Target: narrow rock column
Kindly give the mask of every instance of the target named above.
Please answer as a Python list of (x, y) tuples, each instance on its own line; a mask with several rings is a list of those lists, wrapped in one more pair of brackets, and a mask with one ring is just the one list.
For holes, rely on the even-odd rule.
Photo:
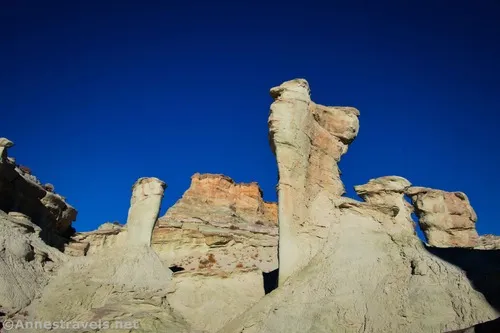
[(159, 214), (162, 198), (167, 185), (162, 181), (157, 178), (152, 177), (150, 178), (141, 178), (137, 180), (132, 189), (131, 205), (129, 209), (127, 223), (127, 234), (128, 240), (127, 244), (130, 246), (137, 246), (144, 245), (149, 247), (151, 244), (152, 231)]
[(349, 107), (329, 107), (316, 104), (311, 101), (309, 85), (305, 79), (295, 79), (284, 83), (277, 87), (272, 88), (270, 93), (274, 100), (268, 121), (270, 144), (277, 160), (279, 176), (278, 190), (279, 242), (279, 285), (283, 284), (289, 276), (305, 267), (322, 246), (328, 234), (328, 229), (336, 219), (332, 198), (340, 196), (344, 193), (344, 187), (340, 179), (340, 173), (337, 163), (346, 151), (349, 143), (356, 137), (359, 127), (358, 116), (360, 111)]

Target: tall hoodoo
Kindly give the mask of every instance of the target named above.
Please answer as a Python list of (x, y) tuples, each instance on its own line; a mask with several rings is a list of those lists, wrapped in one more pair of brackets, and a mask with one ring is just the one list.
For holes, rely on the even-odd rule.
[(271, 89), (270, 93), (273, 98), (269, 120), (269, 134), (271, 147), (276, 156), (279, 174), (278, 195), (279, 205), (278, 209), (280, 241), (279, 247), (280, 277), (280, 285), (291, 275), (304, 267), (317, 252), (326, 236), (329, 225), (334, 219), (335, 212), (331, 203), (332, 198), (340, 196), (346, 191), (340, 179), (340, 173), (337, 163), (347, 150), (348, 144), (354, 140), (359, 130), (359, 110), (349, 107), (329, 107), (316, 104), (311, 101), (308, 82), (303, 79), (294, 79)]
[(167, 185), (158, 178), (150, 177), (152, 178), (139, 178), (133, 186), (132, 192), (131, 205), (129, 209), (127, 222), (128, 236), (128, 245), (132, 246), (141, 245), (150, 246), (152, 233), (154, 226), (159, 214), (162, 198)]

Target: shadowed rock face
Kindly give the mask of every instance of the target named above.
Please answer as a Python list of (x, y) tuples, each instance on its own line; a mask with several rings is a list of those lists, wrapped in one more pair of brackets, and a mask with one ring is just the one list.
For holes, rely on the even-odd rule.
[(49, 191), (32, 175), (16, 164), (15, 161), (7, 156), (7, 149), (15, 145), (12, 142), (4, 138), (0, 138), (0, 210), (7, 212), (20, 212), (27, 216), (41, 228), (40, 235), (48, 244), (62, 248), (64, 242), (63, 238), (73, 231), (71, 227), (72, 222), (76, 220), (77, 212), (73, 207), (66, 203), (65, 198), (53, 192), (53, 188)]
[(305, 266), (321, 246), (328, 232), (329, 222), (334, 215), (331, 199), (345, 193), (340, 177), (340, 172), (337, 165), (341, 157), (347, 150), (348, 145), (356, 137), (359, 127), (358, 117), (359, 113), (357, 109), (349, 107), (329, 107), (316, 104), (311, 101), (308, 82), (302, 79), (296, 79), (282, 84), (271, 89), (271, 95), (274, 100), (272, 104), (268, 123), (270, 143), (277, 160), (279, 175), (278, 191), (279, 203), (279, 222), (280, 242), (279, 246), (280, 264), (279, 280), (281, 285), (291, 275)]
[(478, 245), (479, 240), (475, 225), (477, 220), (477, 216), (470, 203), (466, 195), (462, 192), (449, 192), (421, 187), (412, 187), (407, 190), (408, 197), (409, 195), (415, 208), (415, 212), (419, 219), (419, 224), (425, 235), (429, 245), (440, 247), (468, 247), (472, 248)]

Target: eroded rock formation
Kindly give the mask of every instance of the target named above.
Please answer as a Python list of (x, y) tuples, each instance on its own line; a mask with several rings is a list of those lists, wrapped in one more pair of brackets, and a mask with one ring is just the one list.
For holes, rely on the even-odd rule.
[(277, 204), (263, 201), (261, 188), (255, 183), (237, 184), (228, 176), (209, 174), (195, 174), (192, 178), (191, 186), (182, 197), (158, 222), (153, 234), (153, 246), (164, 262), (168, 262), (170, 266), (176, 266), (187, 271), (197, 271), (206, 268), (229, 272), (242, 269), (257, 268), (264, 272), (269, 272), (278, 269), (277, 254)]
[(210, 332), (215, 332), (232, 319), (259, 301), (264, 295), (266, 287), (263, 274), (269, 273), (271, 277), (269, 284), (273, 284), (271, 272), (278, 269), (277, 247), (278, 243), (277, 216), (277, 204), (263, 201), (261, 188), (255, 183), (239, 184), (227, 176), (212, 174), (195, 174), (192, 178), (191, 186), (158, 222), (153, 234), (153, 247), (165, 264), (180, 271), (174, 274), (172, 292), (168, 295), (171, 306), (182, 315), (193, 329)]
[(499, 250), (500, 250), (500, 236), (494, 235), (484, 235), (479, 237), (479, 240), (477, 245), (476, 246), (477, 249), (494, 250), (494, 249)]
[(65, 253), (75, 256), (80, 256), (97, 254), (101, 251), (107, 249), (120, 246), (127, 241), (127, 235), (126, 230), (123, 226), (107, 222), (106, 222), (93, 231), (87, 232), (76, 232), (71, 238), (71, 242), (68, 243), (65, 248)]
[[(308, 84), (303, 79), (286, 82), (270, 91), (276, 100), (271, 107), (270, 130), (276, 153), (280, 175), (279, 193), (280, 257), (280, 271), (285, 268), (284, 276), (280, 276), (280, 287), (222, 329), (222, 333), (324, 332), (444, 332), (469, 327), (498, 317), (498, 312), (467, 278), (458, 261), (452, 264), (430, 253), (417, 237), (410, 218), (411, 208), (404, 201), (403, 195), (410, 182), (398, 177), (381, 177), (355, 189), (367, 202), (339, 197), (344, 192), (335, 162), (345, 150), (346, 144), (337, 135), (325, 135), (324, 122), (311, 122)], [(357, 113), (338, 113), (332, 118), (352, 135), (357, 134), (357, 127), (347, 125), (356, 123)], [(323, 146), (336, 151), (327, 154), (323, 150), (324, 166), (319, 168), (312, 143), (319, 141)], [(310, 237), (315, 234), (309, 230), (317, 231), (316, 237)]]
[(479, 240), (475, 225), (477, 220), (477, 216), (470, 203), (466, 195), (462, 192), (449, 192), (421, 187), (413, 187), (408, 189), (407, 194), (411, 199), (415, 208), (415, 212), (419, 219), (419, 224), (425, 235), (429, 245), (441, 247), (468, 247), (472, 248), (478, 245)]
[(271, 89), (273, 100), (269, 120), (270, 143), (277, 160), (279, 176), (278, 190), (279, 206), (279, 225), (280, 241), (279, 245), (280, 263), (279, 280), (281, 284), (291, 275), (303, 268), (322, 246), (335, 213), (332, 205), (331, 198), (344, 194), (344, 186), (340, 179), (340, 172), (337, 165), (341, 157), (347, 150), (348, 145), (356, 137), (359, 127), (358, 117), (359, 110), (349, 107), (329, 107), (316, 104), (311, 101), (308, 82), (302, 79), (296, 79), (282, 84)]
[(152, 232), (159, 210), (165, 184), (157, 178), (141, 178), (134, 184), (127, 227), (128, 231), (125, 242), (116, 243), (115, 246), (100, 249), (98, 254), (69, 259), (60, 269), (58, 273), (43, 290), (42, 296), (27, 308), (27, 313), (33, 313), (33, 318), (46, 321), (59, 321), (62, 317), (66, 321), (110, 321), (133, 319), (141, 323), (138, 331), (147, 332), (157, 331), (180, 332), (188, 332), (188, 325), (182, 318), (175, 314), (166, 299), (171, 284), (172, 272), (162, 262), (150, 246)]
[(415, 227), (411, 217), (414, 208), (404, 199), (405, 192), (412, 184), (404, 178), (397, 176), (386, 176), (370, 180), (367, 184), (363, 185), (355, 186), (356, 193), (373, 209), (388, 215), (392, 218), (388, 222), (385, 218), (380, 220), (387, 222), (384, 226), (390, 233), (395, 226), (395, 235), (400, 235), (402, 232), (401, 228), (406, 228), (411, 235), (415, 235)]
[(40, 293), (43, 288), (54, 274), (57, 267), (66, 260), (65, 256), (58, 250), (46, 244), (39, 236), (41, 230), (39, 226), (32, 222), (30, 218), (24, 214), (13, 212), (7, 214), (0, 210), (0, 323), (2, 320), (2, 316), (16, 313), (28, 306)]
[(156, 178), (141, 178), (134, 184), (131, 202), (127, 221), (128, 237), (127, 242), (129, 246), (151, 246), (151, 241), (152, 231), (157, 220), (160, 209), (164, 191), (167, 185), (164, 182)]
[(27, 216), (41, 228), (40, 235), (48, 244), (62, 248), (65, 241), (64, 238), (71, 234), (73, 230), (71, 227), (72, 222), (76, 220), (77, 212), (73, 207), (66, 202), (64, 197), (45, 189), (36, 177), (24, 171), (11, 159), (7, 155), (7, 149), (14, 145), (11, 141), (0, 137), (0, 210), (7, 212), (20, 212)]
[[(500, 303), (499, 271), (500, 251), (488, 250), (498, 248), (498, 237), (490, 235), (478, 237), (475, 228), (476, 216), (465, 194), (412, 187), (408, 180), (397, 176), (380, 177), (354, 188), (363, 201), (342, 197), (344, 190), (337, 163), (359, 131), (358, 112), (355, 108), (320, 106), (311, 101), (308, 83), (303, 78), (286, 82), (270, 91), (274, 101), (269, 119), (271, 146), (276, 155), (279, 172), (279, 205), (265, 202), (258, 184), (238, 184), (223, 175), (193, 175), (191, 186), (165, 216), (157, 220), (160, 205), (166, 185), (158, 178), (141, 178), (134, 184), (127, 224), (106, 223), (95, 231), (75, 234), (67, 241), (76, 212), (49, 184), (42, 186), (28, 168), (18, 166), (6, 153), (13, 143), (0, 137), (0, 208), (7, 212), (0, 211), (0, 323), (5, 315), (12, 319), (73, 322), (135, 320), (140, 326), (130, 332), (212, 333), (395, 332), (468, 332), (498, 323)], [(278, 240), (280, 251), (280, 287), (264, 296), (264, 276), (276, 272)], [(403, 197), (409, 195), (431, 246), (422, 243), (417, 237), (411, 215), (413, 208)], [(64, 242), (64, 253), (46, 243), (59, 245)]]

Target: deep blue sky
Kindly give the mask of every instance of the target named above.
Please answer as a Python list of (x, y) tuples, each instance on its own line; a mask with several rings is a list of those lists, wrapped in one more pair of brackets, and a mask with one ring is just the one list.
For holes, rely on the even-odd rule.
[(132, 183), (141, 176), (156, 176), (168, 183), (162, 213), (177, 200), (188, 187), (194, 172), (224, 173), (239, 181), (259, 181), (267, 200), (276, 200), (277, 167), (267, 141), (267, 119), (270, 105), (269, 88), (296, 77), (306, 78), (312, 87), (312, 99), (320, 104), (356, 106), (360, 111), (361, 132), (340, 164), (349, 196), (353, 196), (352, 186), (382, 175), (401, 175), (418, 185), (466, 192), (479, 216), (478, 229), (480, 233), (500, 233), (498, 210), (500, 131), (498, 122), (500, 109), (500, 2), (493, 0), (469, 1), (388, 1), (260, 2), (114, 1), (0, 1), (0, 134), (14, 141), (16, 146), (9, 151), (21, 164), (29, 166), (42, 182), (49, 182), (79, 210), (77, 230), (89, 230), (108, 220), (126, 221)]

